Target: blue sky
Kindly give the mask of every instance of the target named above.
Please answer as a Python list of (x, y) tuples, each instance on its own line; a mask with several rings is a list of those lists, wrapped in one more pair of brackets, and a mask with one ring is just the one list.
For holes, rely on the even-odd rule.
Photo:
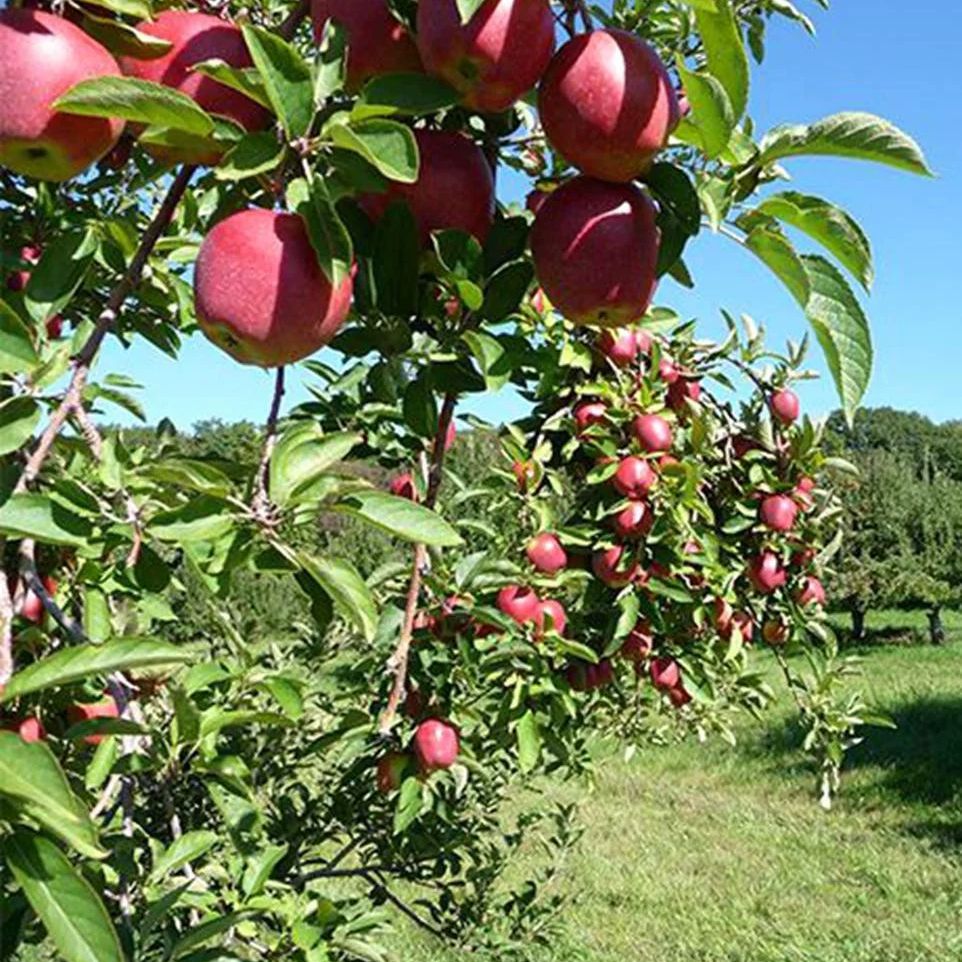
[[(793, 24), (776, 21), (769, 35), (767, 62), (754, 70), (750, 110), (759, 132), (782, 122), (808, 122), (842, 110), (857, 109), (884, 115), (919, 140), (937, 177), (929, 180), (867, 163), (823, 158), (799, 158), (788, 163), (795, 189), (819, 195), (844, 206), (859, 220), (873, 241), (877, 278), (871, 296), (862, 300), (872, 321), (876, 351), (875, 374), (865, 403), (917, 410), (937, 420), (962, 417), (962, 323), (959, 293), (962, 209), (962, 101), (958, 96), (958, 70), (962, 57), (962, 5), (955, 0), (837, 0), (830, 12), (821, 12), (811, 0), (796, 1), (815, 17), (818, 34), (814, 40)], [(269, 405), (270, 374), (238, 365), (197, 335), (175, 363), (145, 344), (126, 351), (114, 341), (107, 349), (100, 370), (123, 371), (144, 385), (142, 399), (151, 422), (167, 415), (182, 429), (203, 418), (263, 420)], [(793, 300), (754, 258), (727, 239), (704, 233), (690, 245), (687, 258), (698, 287), (691, 293), (666, 279), (655, 300), (700, 319), (702, 332), (709, 337), (721, 331), (719, 308), (748, 313), (767, 326), (773, 343), (800, 337), (807, 325)], [(814, 414), (836, 407), (834, 390), (827, 377), (802, 387), (803, 404)], [(470, 405), (477, 413), (495, 422), (518, 415), (521, 407), (508, 395)], [(292, 377), (285, 407), (305, 397), (298, 373)], [(812, 367), (824, 370), (817, 348), (811, 355)]]

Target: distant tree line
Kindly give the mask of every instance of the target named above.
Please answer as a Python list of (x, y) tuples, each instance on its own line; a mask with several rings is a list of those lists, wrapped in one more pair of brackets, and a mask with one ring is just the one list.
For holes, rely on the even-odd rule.
[(920, 414), (883, 408), (861, 410), (850, 430), (839, 413), (830, 418), (828, 431), (835, 450), (858, 468), (858, 477), (839, 477), (845, 503), (844, 540), (834, 563), (836, 574), (830, 585), (836, 606), (851, 613), (853, 640), (864, 640), (866, 612), (884, 607), (926, 611), (932, 643), (944, 643), (943, 609), (957, 607), (962, 599), (962, 420), (937, 424)]

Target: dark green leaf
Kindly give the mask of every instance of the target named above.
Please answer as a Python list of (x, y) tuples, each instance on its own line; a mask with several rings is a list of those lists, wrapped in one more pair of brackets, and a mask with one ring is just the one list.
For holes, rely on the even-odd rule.
[(286, 149), (271, 132), (255, 132), (246, 135), (229, 151), (215, 170), (215, 176), (220, 180), (239, 180), (266, 173), (274, 169), (285, 157)]
[(411, 542), (419, 542), (434, 546), (455, 546), (461, 544), (461, 538), (450, 524), (434, 511), (408, 499), (392, 495), (386, 492), (373, 489), (353, 492), (335, 504), (336, 510), (349, 513), (395, 536)]
[(0, 457), (20, 448), (31, 438), (40, 418), (40, 408), (33, 398), (23, 396), (11, 398), (0, 404)]
[(358, 629), (368, 641), (373, 638), (377, 625), (377, 610), (374, 598), (365, 581), (350, 562), (342, 559), (313, 557), (304, 553), (298, 553), (294, 556), (300, 565), (332, 600), (337, 607)]
[(300, 215), (304, 221), (321, 269), (333, 286), (340, 286), (349, 274), (354, 259), (352, 242), (349, 233), (340, 218), (322, 179), (316, 175), (311, 175), (310, 180), (300, 177), (288, 184), (287, 197), (289, 208)]
[(40, 362), (33, 345), (29, 332), (14, 310), (7, 305), (4, 301), (0, 299), (0, 374), (19, 373), (28, 373)]
[(423, 73), (382, 74), (367, 83), (354, 110), (363, 112), (365, 108), (372, 108), (380, 112), (387, 110), (392, 113), (416, 116), (431, 113), (456, 104), (458, 100), (458, 93), (444, 81)]
[(73, 514), (60, 504), (43, 495), (35, 494), (17, 494), (11, 496), (0, 508), (0, 532), (16, 538), (32, 538), (45, 543), (81, 547), (90, 536), (91, 528), (89, 521)]
[(328, 131), (333, 143), (342, 148), (357, 153), (390, 180), (406, 183), (414, 183), (417, 179), (419, 164), (419, 152), (413, 133), (409, 128), (393, 120), (374, 118), (349, 125), (343, 122), (331, 124)]
[(168, 41), (140, 31), (118, 20), (99, 17), (85, 12), (82, 23), (83, 31), (100, 42), (112, 53), (117, 56), (128, 56), (143, 60), (159, 58), (172, 49), (172, 44)]
[(314, 114), (313, 81), (309, 66), (294, 47), (277, 35), (246, 22), (242, 27), (245, 41), (254, 63), (260, 74), (268, 99), (289, 138), (295, 139), (306, 135), (312, 122)]
[(56, 239), (45, 251), (40, 262), (32, 272), (25, 293), (24, 303), (32, 318), (41, 324), (65, 308), (84, 281), (98, 248), (98, 236), (92, 228), (80, 233), (68, 233)]
[(730, 0), (714, 0), (714, 10), (701, 6), (695, 10), (696, 22), (704, 44), (708, 72), (720, 82), (726, 91), (736, 122), (743, 116), (747, 107), (750, 76), (749, 65), (737, 19), (733, 10)]
[(402, 412), (406, 423), (417, 436), (424, 438), (433, 438), (437, 431), (439, 413), (436, 399), (431, 383), (428, 370), (423, 372), (408, 385), (404, 393), (402, 404)]
[(533, 267), (528, 259), (522, 259), (504, 264), (490, 277), (484, 291), (484, 297), (481, 312), (486, 320), (492, 323), (498, 323), (517, 311), (534, 278)]
[(374, 289), (374, 304), (381, 311), (389, 316), (409, 317), (417, 310), (420, 248), (416, 223), (408, 205), (402, 201), (391, 205), (375, 227), (372, 266)]
[(214, 58), (194, 64), (190, 70), (211, 78), (224, 85), (243, 94), (250, 99), (264, 107), (270, 109), (272, 105), (260, 75), (256, 68), (239, 68), (231, 66), (221, 59)]
[(228, 503), (218, 498), (207, 495), (202, 495), (175, 509), (157, 514), (148, 523), (148, 529), (151, 535), (160, 540), (180, 543), (215, 540), (230, 532), (234, 525), (232, 510)]

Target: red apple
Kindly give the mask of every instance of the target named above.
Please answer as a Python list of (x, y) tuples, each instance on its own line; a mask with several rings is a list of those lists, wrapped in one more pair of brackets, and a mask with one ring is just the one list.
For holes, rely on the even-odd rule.
[(733, 613), (732, 620), (732, 626), (738, 628), (745, 643), (751, 643), (755, 632), (755, 625), (751, 616), (747, 612), (741, 611)]
[[(27, 588), (24, 594), (20, 608), (19, 613), (24, 619), (38, 625), (44, 620), (45, 610), (40, 596), (34, 592), (32, 588)], [(44, 576), (41, 581), (48, 595), (55, 596), (58, 586), (57, 580), (49, 576)]]
[(792, 499), (784, 495), (778, 494), (765, 497), (760, 504), (759, 515), (761, 522), (773, 531), (784, 532), (790, 531), (793, 527), (797, 518), (798, 507)]
[(657, 689), (664, 691), (668, 691), (679, 686), (681, 679), (680, 667), (675, 659), (668, 657), (655, 658), (651, 663), (649, 671), (652, 682)]
[(377, 762), (376, 771), (376, 786), (379, 793), (388, 794), (399, 789), (403, 780), (404, 771), (409, 761), (409, 756), (395, 751), (391, 751), (380, 757)]
[[(118, 706), (113, 697), (108, 695), (98, 703), (79, 703), (68, 706), (67, 717), (70, 724), (74, 725), (84, 721), (99, 718), (117, 718), (119, 714)], [(83, 741), (90, 745), (98, 745), (105, 736), (101, 734), (84, 735)]]
[(47, 733), (39, 717), (35, 716), (29, 716), (24, 718), (8, 720), (0, 724), (0, 730), (4, 730), (17, 733), (25, 743), (35, 743), (46, 739)]
[(644, 662), (651, 655), (654, 645), (654, 637), (651, 625), (647, 621), (639, 620), (623, 642), (620, 651), (621, 655), (627, 659), (637, 664)]
[(354, 285), (350, 274), (335, 289), (321, 269), (300, 216), (256, 208), (234, 214), (219, 222), (204, 239), (196, 262), (194, 278), (195, 303), (198, 322), (208, 338), (240, 362), (269, 368), (295, 362), (315, 353), (335, 335), (348, 315)]
[(634, 456), (629, 456), (622, 459), (612, 480), (615, 489), (624, 496), (636, 500), (645, 498), (656, 483), (657, 476), (647, 460)]
[(422, 246), (429, 246), (431, 232), (448, 229), (462, 230), (483, 242), (493, 222), (495, 207), (494, 182), (492, 171), (481, 149), (469, 138), (457, 132), (416, 129), (414, 133), (420, 153), (420, 166), (417, 181), (411, 185), (392, 181), (384, 193), (362, 195), (358, 201), (370, 218), (376, 222), (394, 201), (404, 201), (409, 204), (419, 231)]
[(512, 471), (515, 477), (519, 491), (523, 493), (530, 491), (537, 478), (537, 469), (533, 461), (515, 461), (512, 465)]
[(667, 394), (667, 404), (675, 411), (680, 413), (686, 410), (689, 401), (696, 403), (700, 400), (701, 392), (701, 383), (697, 380), (680, 376), (675, 382), (670, 385)]
[(773, 414), (778, 420), (787, 425), (797, 420), (800, 414), (800, 403), (796, 394), (788, 389), (782, 389), (771, 396), (770, 403)]
[(671, 703), (675, 708), (681, 708), (688, 704), (692, 699), (688, 691), (681, 685), (677, 687), (673, 688), (668, 691), (668, 696)]
[(529, 542), (527, 548), (527, 557), (531, 563), (538, 571), (549, 574), (555, 574), (565, 568), (568, 562), (567, 555), (557, 536), (549, 532), (542, 532)]
[(120, 75), (119, 67), (108, 51), (79, 28), (65, 19), (39, 10), (8, 8), (0, 11), (0, 88), (3, 106), (0, 116), (0, 165), (18, 174), (41, 180), (62, 181), (76, 176), (109, 151), (120, 137), (124, 124), (122, 120), (68, 114), (53, 110), (52, 105), (62, 94), (81, 81)]
[(671, 448), (673, 439), (672, 429), (669, 423), (659, 415), (652, 414), (638, 415), (632, 423), (632, 431), (644, 449), (651, 453), (659, 453), (666, 452)]
[(48, 338), (53, 339), (59, 339), (63, 332), (63, 322), (62, 317), (58, 314), (48, 320), (45, 325), (45, 330)]
[(589, 666), (589, 686), (591, 690), (606, 687), (614, 681), (614, 673), (612, 664), (609, 659), (602, 659), (597, 665)]
[(642, 343), (639, 338), (639, 332), (631, 329), (623, 329), (619, 330), (604, 330), (598, 340), (598, 348), (606, 358), (618, 367), (626, 367), (636, 362), (641, 352)]
[(713, 604), (713, 623), (717, 632), (722, 636), (726, 636), (731, 632), (734, 616), (734, 611), (730, 603), (726, 600), (722, 598), (715, 598)]
[[(236, 69), (253, 68), (253, 62), (240, 29), (235, 25), (217, 17), (193, 11), (166, 9), (153, 20), (138, 24), (138, 31), (171, 43), (173, 47), (160, 57), (144, 60), (129, 56), (120, 59), (125, 74), (172, 88), (190, 97), (207, 112), (227, 117), (248, 132), (263, 129), (271, 121), (271, 115), (265, 108), (242, 93), (192, 69), (197, 63), (216, 58)], [(151, 146), (146, 147), (155, 157), (169, 163), (217, 164), (223, 151), (211, 151), (207, 146), (193, 147)]]
[(425, 69), (446, 81), (459, 91), (463, 105), (480, 112), (495, 113), (506, 110), (526, 92), (536, 85), (551, 59), (555, 43), (554, 20), (548, 0), (485, 0), (467, 22), (463, 24), (456, 0), (419, 0), (417, 14), (417, 43)]
[(764, 624), (762, 633), (765, 643), (773, 647), (784, 645), (788, 639), (789, 633), (789, 626), (781, 620), (771, 619)]
[(611, 588), (623, 588), (636, 578), (639, 572), (639, 567), (635, 560), (626, 565), (625, 560), (626, 550), (623, 546), (617, 545), (610, 548), (597, 551), (592, 558), (592, 569), (596, 577)]
[(826, 602), (826, 593), (824, 587), (818, 578), (811, 576), (806, 576), (803, 587), (796, 595), (796, 601), (800, 606), (805, 607), (814, 604), (820, 606), (824, 606)]
[(649, 503), (641, 500), (633, 500), (613, 518), (613, 526), (616, 533), (622, 539), (631, 540), (643, 538), (649, 533), (654, 521), (653, 513)]
[(561, 603), (553, 599), (548, 599), (541, 602), (536, 621), (537, 625), (536, 633), (539, 638), (546, 631), (553, 631), (560, 635), (564, 634), (567, 624), (566, 611)]
[(792, 495), (793, 499), (800, 509), (806, 513), (812, 510), (815, 504), (813, 494), (817, 483), (811, 478), (807, 477), (803, 477), (798, 483)]
[(797, 481), (796, 490), (810, 495), (816, 488), (816, 481), (810, 477), (804, 476)]
[(672, 360), (668, 358), (662, 358), (659, 363), (658, 374), (660, 379), (665, 383), (669, 385), (675, 384), (682, 375)]
[(349, 91), (356, 90), (372, 77), (396, 73), (422, 73), (423, 69), (416, 45), (408, 30), (392, 13), (386, 0), (312, 0), (311, 13), (315, 42), (321, 42), (328, 21), (332, 20), (344, 29), (347, 43), (346, 86)]
[(29, 244), (22, 247), (20, 251), (20, 259), (30, 264), (34, 265), (38, 263), (42, 256), (42, 247), (37, 244)]
[(539, 92), (539, 113), (547, 138), (563, 157), (587, 175), (609, 181), (628, 182), (644, 174), (659, 151), (663, 149), (679, 118), (679, 106), (671, 79), (654, 50), (636, 35), (620, 30), (597, 30), (574, 37), (559, 50), (546, 70)]
[(404, 498), (413, 501), (418, 501), (418, 496), (417, 491), (413, 477), (410, 472), (405, 472), (392, 478), (388, 486), (390, 493), (395, 496)]
[(501, 589), (497, 597), (497, 608), (519, 624), (523, 624), (536, 621), (539, 615), (541, 603), (536, 593), (529, 588), (516, 585), (510, 585)]
[(413, 748), (420, 770), (424, 773), (450, 768), (455, 762), (459, 753), (459, 738), (457, 730), (448, 722), (437, 718), (426, 720), (417, 726), (413, 742)]
[(605, 422), (607, 414), (607, 407), (603, 402), (599, 401), (579, 403), (572, 411), (578, 434), (582, 434), (594, 425)]
[(527, 210), (536, 215), (549, 195), (549, 192), (538, 189), (529, 192), (526, 197), (525, 206)]
[(660, 236), (655, 221), (655, 207), (643, 192), (631, 185), (610, 184), (578, 176), (552, 192), (537, 213), (531, 233), (531, 246), (538, 280), (557, 309), (574, 323), (619, 328), (639, 320), (646, 312), (656, 286), (656, 266)]
[(24, 291), (32, 274), (29, 270), (16, 270), (9, 273), (6, 280), (6, 286), (9, 291), (13, 293), (18, 293)]
[(769, 594), (784, 586), (788, 577), (777, 555), (770, 551), (765, 551), (750, 562), (748, 570), (749, 579), (757, 591), (764, 594)]

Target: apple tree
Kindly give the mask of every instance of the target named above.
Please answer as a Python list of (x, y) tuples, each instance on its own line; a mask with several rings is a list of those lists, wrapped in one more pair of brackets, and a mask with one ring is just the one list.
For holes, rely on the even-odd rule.
[[(576, 777), (590, 769), (592, 742), (632, 746), (693, 734), (733, 739), (732, 717), (761, 710), (772, 697), (760, 651), (772, 654), (806, 722), (823, 804), (830, 805), (846, 744), (872, 714), (842, 683), (849, 672), (823, 620), (822, 570), (837, 549), (838, 505), (827, 485), (821, 426), (799, 410), (808, 337), (775, 352), (750, 316), (728, 317), (725, 341), (712, 344), (663, 300), (672, 283), (695, 284), (684, 257), (689, 243), (736, 243), (782, 280), (812, 329), (850, 417), (871, 374), (871, 331), (855, 288), (872, 283), (871, 247), (855, 220), (834, 202), (782, 186), (795, 156), (842, 156), (927, 173), (918, 145), (882, 118), (853, 112), (757, 132), (748, 113), (750, 58), (761, 61), (768, 21), (786, 17), (811, 30), (809, 16), (787, 0), (664, 0), (587, 6), (580, 0), (333, 0), (152, 7), (150, 0), (36, 1), (0, 11), (0, 210), (7, 289), (0, 310), (0, 530), (6, 574), (0, 585), (0, 857), (3, 950), (16, 959), (51, 953), (70, 962), (386, 959), (397, 914), (462, 947), (510, 958), (549, 938), (562, 904), (552, 883), (579, 831), (573, 809), (538, 797), (539, 776)], [(266, 369), (263, 437), (222, 457), (185, 454), (162, 420), (150, 445), (103, 427), (117, 407), (139, 414), (132, 378), (97, 367), (105, 341), (142, 342), (171, 357), (202, 336), (241, 363)], [(462, 402), (510, 387), (529, 402), (527, 416), (504, 429), (502, 461), (471, 477), (445, 463)], [(237, 585), (299, 599), (283, 632), (251, 633), (230, 598)], [(318, 531), (345, 520), (378, 554), (367, 571), (319, 544)], [(545, 862), (521, 880), (508, 869), (530, 844), (547, 846)], [(299, 363), (311, 400), (285, 410), (285, 381)], [(203, 626), (186, 638), (178, 617), (188, 602), (205, 606)], [(359, 462), (395, 473), (387, 490), (368, 481)]]

